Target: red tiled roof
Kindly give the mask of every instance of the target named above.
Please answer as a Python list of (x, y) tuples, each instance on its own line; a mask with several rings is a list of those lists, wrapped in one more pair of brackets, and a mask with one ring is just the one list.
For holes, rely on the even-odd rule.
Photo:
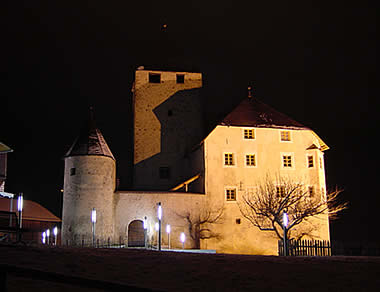
[[(48, 210), (39, 204), (33, 201), (27, 200), (24, 199), (23, 204), (23, 209), (22, 218), (28, 220), (42, 221), (57, 222), (61, 222), (61, 219), (53, 214)], [(0, 211), (10, 211), (10, 205), (12, 199), (4, 198), (0, 198)], [(12, 212), (17, 212), (17, 199), (13, 199), (13, 205)]]
[(258, 100), (258, 99), (254, 97), (252, 98), (246, 98), (222, 120), (219, 124), (223, 125), (234, 126), (238, 126), (278, 128), (284, 127), (285, 128), (293, 128), (310, 129), (303, 125), (284, 114), (279, 112), (271, 107)]

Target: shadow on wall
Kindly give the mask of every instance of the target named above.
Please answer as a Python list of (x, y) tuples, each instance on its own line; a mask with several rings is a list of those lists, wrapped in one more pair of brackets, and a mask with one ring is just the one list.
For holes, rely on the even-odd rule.
[[(194, 158), (194, 152), (202, 152), (193, 150), (200, 143), (204, 133), (202, 103), (200, 95), (200, 88), (195, 89), (181, 90), (171, 96), (153, 110), (153, 112), (159, 122), (161, 127), (160, 138), (160, 152), (134, 165), (135, 189), (156, 190), (169, 190), (180, 183), (199, 173), (203, 173), (203, 151), (202, 158)], [(203, 192), (203, 188), (198, 181), (189, 186), (189, 191), (194, 192)]]

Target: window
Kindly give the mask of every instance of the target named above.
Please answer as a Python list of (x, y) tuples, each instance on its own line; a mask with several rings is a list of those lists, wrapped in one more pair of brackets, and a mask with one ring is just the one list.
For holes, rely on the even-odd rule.
[(281, 131), (281, 141), (291, 141), (290, 131)]
[(185, 79), (185, 75), (183, 74), (177, 74), (176, 77), (176, 83), (180, 83), (183, 84)]
[(149, 73), (149, 83), (161, 83), (161, 74), (155, 73)]
[(290, 155), (284, 155), (282, 156), (283, 160), (283, 167), (290, 168), (292, 167), (292, 156)]
[(241, 224), (241, 219), (240, 218), (236, 218), (236, 224)]
[(255, 139), (255, 134), (254, 129), (244, 129), (244, 139)]
[(314, 187), (313, 186), (309, 186), (308, 188), (309, 196), (312, 197), (314, 196), (315, 192), (314, 191)]
[(314, 160), (312, 155), (309, 155), (307, 159), (308, 163), (308, 167), (310, 168), (314, 167)]
[(246, 166), (256, 166), (256, 161), (255, 154), (247, 154), (246, 157)]
[(277, 197), (285, 197), (285, 186), (276, 186), (276, 193)]
[(168, 110), (168, 116), (172, 116), (173, 115), (173, 111), (172, 110)]
[(225, 153), (224, 156), (224, 165), (229, 166), (235, 165), (234, 164), (233, 153)]
[(227, 201), (236, 201), (236, 188), (229, 188), (225, 190), (226, 198)]
[(159, 170), (159, 178), (162, 179), (169, 179), (170, 177), (170, 168), (168, 167), (160, 167)]
[(72, 176), (76, 174), (76, 168), (70, 168), (70, 176)]

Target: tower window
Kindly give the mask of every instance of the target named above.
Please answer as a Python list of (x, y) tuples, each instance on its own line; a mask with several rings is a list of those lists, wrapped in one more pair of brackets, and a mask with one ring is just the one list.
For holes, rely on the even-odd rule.
[(227, 201), (236, 201), (236, 188), (229, 188), (225, 190), (226, 198)]
[(159, 178), (162, 179), (169, 179), (170, 177), (170, 168), (168, 167), (160, 167), (159, 170)]
[(161, 74), (155, 73), (149, 73), (149, 83), (161, 83)]
[(241, 224), (241, 219), (240, 218), (236, 218), (236, 224)]
[(183, 74), (177, 74), (176, 77), (176, 83), (180, 83), (183, 84), (185, 80), (185, 75)]
[(254, 129), (244, 129), (244, 139), (255, 139), (255, 136)]
[(281, 131), (281, 141), (291, 141), (290, 131)]
[(224, 156), (224, 165), (229, 166), (235, 165), (234, 164), (233, 153), (225, 153)]
[(70, 168), (70, 176), (72, 176), (76, 174), (76, 168)]
[(314, 167), (314, 160), (312, 155), (309, 155), (308, 158), (308, 167), (310, 168)]

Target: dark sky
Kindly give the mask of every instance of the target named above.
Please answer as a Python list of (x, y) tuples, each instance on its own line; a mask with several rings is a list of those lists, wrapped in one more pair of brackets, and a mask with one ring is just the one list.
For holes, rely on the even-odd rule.
[[(133, 1), (90, 1), (7, 1), (2, 2), (1, 32), (0, 89), (1, 123), (0, 140), (15, 150), (9, 155), (7, 191), (16, 193), (22, 191), (26, 198), (37, 201), (59, 215), (61, 190), (63, 183), (63, 156), (75, 138), (88, 113), (88, 106), (94, 106), (97, 123), (118, 162), (118, 175), (124, 188), (128, 188), (131, 160), (131, 88), (134, 70), (139, 66), (162, 68), (175, 68), (202, 72), (204, 77), (203, 96), (210, 121), (225, 113), (245, 98), (247, 85), (253, 85), (256, 97), (313, 129), (332, 148), (325, 153), (328, 188), (338, 186), (345, 189), (344, 196), (350, 203), (350, 209), (343, 213), (340, 220), (332, 224), (332, 238), (343, 240), (380, 241), (377, 219), (380, 202), (377, 181), (377, 168), (380, 162), (376, 149), (379, 120), (376, 99), (379, 95), (379, 78), (376, 61), (376, 27), (375, 8), (365, 1), (357, 2), (354, 7), (338, 0), (325, 6), (318, 1), (249, 1), (249, 5), (239, 5), (234, 1), (186, 1)], [(168, 27), (164, 33), (161, 28), (165, 22)]]

